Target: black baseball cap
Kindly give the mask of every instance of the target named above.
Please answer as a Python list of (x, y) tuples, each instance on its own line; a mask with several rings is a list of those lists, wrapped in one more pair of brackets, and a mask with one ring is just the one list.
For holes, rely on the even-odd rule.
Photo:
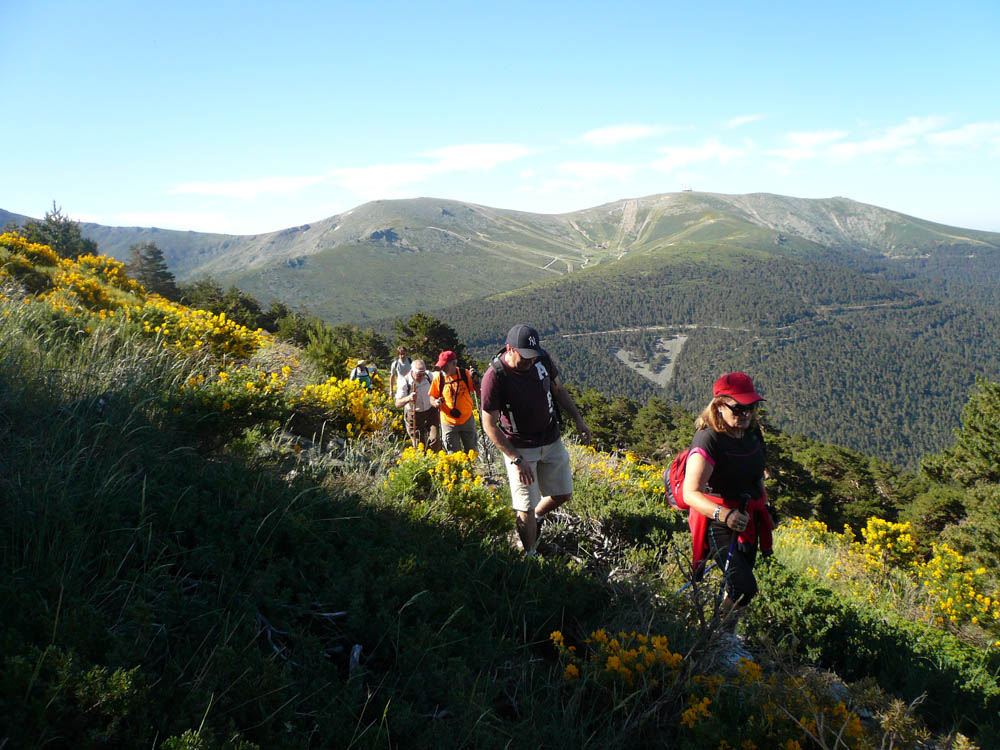
[(518, 351), (522, 357), (531, 358), (540, 357), (542, 353), (540, 346), (540, 339), (539, 335), (535, 329), (525, 324), (517, 324), (510, 329), (507, 336), (506, 343)]

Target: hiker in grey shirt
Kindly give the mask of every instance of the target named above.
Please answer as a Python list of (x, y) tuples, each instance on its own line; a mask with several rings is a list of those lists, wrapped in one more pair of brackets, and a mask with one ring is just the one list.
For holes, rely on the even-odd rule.
[(389, 383), (390, 394), (395, 395), (399, 379), (406, 376), (410, 371), (413, 362), (406, 354), (404, 347), (400, 346), (397, 349), (397, 358), (391, 363)]

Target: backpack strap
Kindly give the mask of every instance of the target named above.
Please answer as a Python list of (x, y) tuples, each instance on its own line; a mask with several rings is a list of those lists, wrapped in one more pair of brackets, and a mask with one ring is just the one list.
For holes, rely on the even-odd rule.
[[(502, 349), (490, 360), (489, 367), (493, 370), (495, 384), (499, 385), (504, 396), (504, 404), (500, 410), (502, 415), (506, 416), (508, 424), (510, 424), (512, 432), (517, 433), (516, 424), (513, 417), (511, 406), (507, 398), (506, 379), (506, 375), (503, 364), (500, 358), (507, 349)], [(502, 429), (502, 425), (498, 425)]]

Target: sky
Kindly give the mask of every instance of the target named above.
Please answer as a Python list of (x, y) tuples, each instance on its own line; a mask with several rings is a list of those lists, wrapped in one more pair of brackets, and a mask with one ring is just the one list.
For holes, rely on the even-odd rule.
[(375, 2), (138, 2), (0, 0), (0, 86), (5, 100), (0, 121), (0, 209), (40, 217), (55, 203), (78, 221), (239, 234), (273, 231), (326, 218), (371, 200), (428, 196), (541, 213), (569, 212), (625, 198), (690, 189), (718, 193), (768, 192), (805, 198), (842, 196), (950, 225), (1000, 232), (1000, 3), (995, 0), (938, 2), (669, 2)]

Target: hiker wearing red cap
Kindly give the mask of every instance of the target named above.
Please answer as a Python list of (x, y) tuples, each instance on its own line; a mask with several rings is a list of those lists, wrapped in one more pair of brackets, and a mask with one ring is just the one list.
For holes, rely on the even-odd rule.
[[(688, 455), (683, 485), (684, 500), (690, 508), (696, 571), (710, 555), (724, 572), (726, 597), (723, 603), (723, 614), (727, 614), (735, 607), (744, 607), (758, 591), (753, 571), (759, 544), (762, 554), (770, 555), (772, 547), (772, 523), (767, 508), (764, 488), (765, 446), (756, 407), (763, 398), (756, 392), (752, 379), (744, 373), (734, 372), (720, 377), (714, 384), (712, 400), (696, 420), (696, 432)], [(735, 631), (736, 617), (731, 623)]]
[(473, 395), (478, 391), (470, 369), (460, 367), (455, 352), (448, 350), (440, 353), (436, 366), (440, 372), (433, 377), (429, 391), (432, 405), (440, 411), (442, 438), (447, 453), (474, 450), (477, 440), (477, 433), (475, 425)]
[(484, 432), (504, 455), (521, 544), (527, 555), (534, 555), (538, 537), (538, 523), (548, 513), (571, 499), (573, 486), (572, 470), (568, 453), (561, 440), (560, 409), (573, 418), (582, 441), (589, 442), (590, 433), (575, 404), (560, 382), (558, 370), (548, 353), (540, 347), (539, 334), (532, 327), (522, 324), (513, 326), (508, 334), (505, 348), (491, 362), (482, 379), (482, 420)]

